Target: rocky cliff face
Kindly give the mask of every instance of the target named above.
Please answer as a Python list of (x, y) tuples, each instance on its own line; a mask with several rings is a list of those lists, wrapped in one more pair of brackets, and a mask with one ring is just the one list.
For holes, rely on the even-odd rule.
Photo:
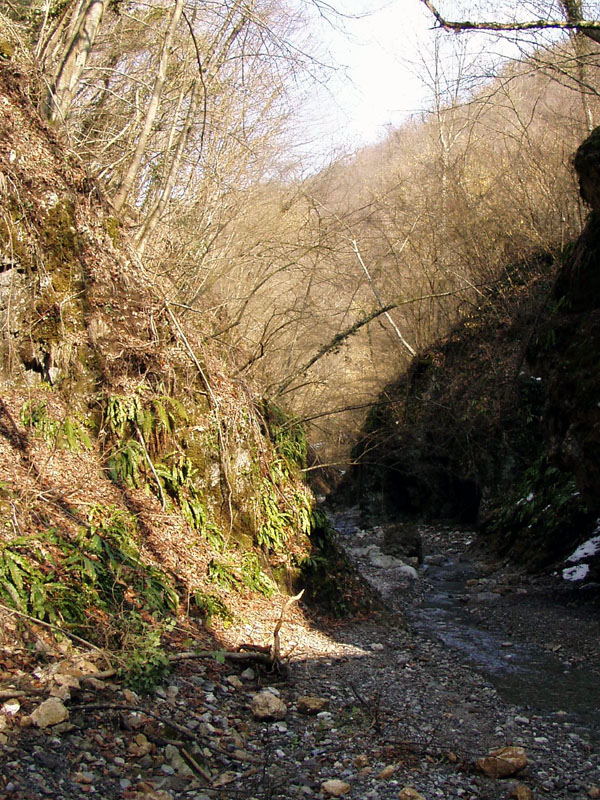
[(348, 479), (354, 492), (358, 483), (367, 514), (387, 517), (405, 514), (479, 522), (485, 545), (537, 568), (557, 565), (581, 542), (596, 532), (600, 508), (600, 196), (597, 189), (600, 170), (600, 131), (596, 131), (579, 149), (575, 161), (584, 199), (592, 205), (591, 215), (579, 239), (557, 257), (544, 253), (526, 265), (513, 265), (474, 316), (464, 321), (449, 337), (416, 358), (408, 372), (387, 388), (369, 417), (363, 440), (356, 449), (360, 464)]
[[(313, 514), (313, 497), (299, 474), (307, 453), (303, 432), (277, 410), (267, 407), (251, 388), (231, 378), (232, 368), (203, 336), (197, 318), (187, 318), (167, 299), (165, 287), (147, 273), (132, 253), (109, 204), (64, 140), (41, 121), (29, 101), (30, 79), (15, 63), (0, 62), (0, 602), (36, 618), (67, 625), (106, 647), (139, 647), (154, 621), (196, 616), (217, 627), (230, 624), (236, 607), (252, 596), (257, 603), (309, 579), (315, 572), (315, 548), (328, 546), (333, 558), (339, 555), (322, 516)], [(325, 599), (331, 610), (349, 609), (347, 587), (337, 575)], [(160, 670), (161, 658), (149, 658), (142, 661)]]

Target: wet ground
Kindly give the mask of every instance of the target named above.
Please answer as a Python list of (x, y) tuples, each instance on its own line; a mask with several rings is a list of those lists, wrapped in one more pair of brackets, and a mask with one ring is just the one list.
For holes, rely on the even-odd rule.
[[(454, 556), (438, 566), (429, 566), (424, 574), (428, 586), (421, 601), (408, 611), (407, 618), (418, 635), (436, 638), (487, 677), (505, 701), (542, 713), (553, 714), (562, 711), (574, 720), (590, 726), (591, 730), (600, 731), (600, 674), (591, 659), (583, 665), (576, 664), (581, 652), (568, 653), (558, 640), (563, 625), (569, 625), (571, 637), (575, 626), (580, 627), (581, 637), (597, 636), (596, 625), (590, 617), (590, 609), (565, 606), (552, 597), (537, 602), (546, 607), (534, 610), (523, 605), (525, 594), (517, 595), (523, 613), (534, 614), (537, 621), (535, 634), (519, 635), (512, 623), (513, 614), (498, 606), (514, 603), (513, 592), (504, 595), (491, 593), (482, 599), (465, 584), (476, 579), (477, 571), (473, 562)], [(560, 626), (556, 627), (558, 611), (560, 615)], [(544, 625), (553, 625), (550, 629), (543, 630)], [(489, 614), (482, 613), (484, 608), (489, 609)]]
[(390, 604), (402, 612), (417, 637), (439, 641), (466, 665), (474, 668), (496, 688), (504, 701), (522, 707), (524, 711), (548, 715), (560, 714), (587, 729), (594, 740), (600, 741), (600, 606), (596, 597), (565, 582), (557, 575), (533, 576), (520, 571), (513, 565), (496, 563), (471, 550), (474, 534), (471, 530), (440, 526), (420, 526), (426, 556), (415, 582), (401, 581), (402, 591), (398, 591), (398, 576), (395, 569), (373, 566), (373, 544), (383, 545), (381, 529), (361, 530), (355, 510), (337, 516), (335, 523), (347, 548), (358, 560), (359, 568)]

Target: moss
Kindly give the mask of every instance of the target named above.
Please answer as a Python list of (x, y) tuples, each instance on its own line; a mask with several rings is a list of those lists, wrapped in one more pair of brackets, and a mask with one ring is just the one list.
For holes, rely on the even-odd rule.
[(335, 533), (325, 513), (317, 510), (312, 513), (310, 538), (312, 549), (310, 554), (299, 562), (295, 589), (302, 587), (305, 592), (304, 598), (308, 603), (313, 604), (334, 617), (341, 618), (354, 614), (373, 610), (378, 604), (373, 592), (359, 575), (338, 543)]
[(543, 454), (527, 470), (522, 481), (515, 491), (506, 495), (482, 527), (482, 533), (501, 555), (507, 555), (513, 560), (532, 569), (546, 568), (567, 556), (580, 541), (582, 531), (595, 520), (577, 489), (572, 475), (555, 465)]
[(292, 416), (274, 403), (265, 401), (263, 408), (263, 413), (267, 426), (267, 431), (274, 445), (278, 455), (286, 460), (290, 467), (295, 467), (299, 469), (305, 469), (307, 464), (307, 456), (308, 448), (304, 426)]
[(15, 49), (14, 44), (5, 38), (0, 38), (0, 60), (4, 60), (6, 61), (11, 60), (14, 55)]
[(105, 229), (115, 247), (119, 246), (120, 236), (120, 223), (118, 219), (114, 216), (110, 216), (105, 219), (104, 224)]

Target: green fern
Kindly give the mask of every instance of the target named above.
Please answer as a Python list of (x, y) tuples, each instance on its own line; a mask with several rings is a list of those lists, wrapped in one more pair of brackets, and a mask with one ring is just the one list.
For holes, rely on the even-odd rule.
[(46, 444), (79, 453), (83, 449), (87, 450), (91, 449), (91, 441), (86, 429), (88, 423), (78, 416), (72, 417), (66, 417), (62, 422), (49, 417), (46, 403), (42, 402), (35, 404), (30, 400), (23, 407), (21, 411), (21, 420), (22, 424), (44, 440)]
[(289, 537), (293, 522), (292, 516), (288, 512), (281, 509), (273, 484), (267, 478), (262, 481), (260, 500), (261, 499), (263, 521), (257, 533), (258, 544), (265, 549), (277, 552), (283, 550)]
[(197, 608), (204, 616), (206, 626), (210, 627), (214, 617), (221, 619), (226, 626), (233, 622), (233, 616), (224, 602), (215, 595), (198, 590), (193, 594), (193, 600)]
[(137, 441), (133, 439), (128, 439), (120, 444), (111, 454), (108, 461), (108, 472), (111, 479), (115, 482), (119, 482), (136, 487), (140, 486), (140, 471), (145, 465), (145, 455), (142, 445)]
[(252, 590), (260, 593), (267, 597), (271, 597), (276, 591), (276, 585), (261, 568), (256, 554), (252, 553), (244, 553), (242, 558), (241, 579), (245, 586)]
[(209, 562), (208, 569), (208, 578), (210, 582), (213, 582), (225, 589), (230, 590), (237, 590), (239, 587), (239, 580), (235, 573), (231, 564), (217, 561), (213, 559)]
[(0, 596), (10, 605), (35, 617), (53, 622), (82, 623), (89, 614), (122, 612), (128, 608), (140, 607), (163, 616), (177, 609), (178, 596), (172, 583), (166, 574), (154, 566), (142, 564), (136, 538), (135, 518), (115, 507), (92, 506), (89, 516), (89, 525), (73, 540), (52, 529), (37, 537), (17, 537), (0, 548)]

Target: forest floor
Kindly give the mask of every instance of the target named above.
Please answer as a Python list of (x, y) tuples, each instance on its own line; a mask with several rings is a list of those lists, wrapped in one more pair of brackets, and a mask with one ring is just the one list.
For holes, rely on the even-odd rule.
[[(20, 652), (1, 649), (0, 697), (5, 698), (0, 717), (0, 797), (18, 800), (41, 797), (164, 800), (223, 798), (301, 798), (340, 796), (370, 800), (456, 798), (574, 798), (600, 798), (600, 620), (597, 598), (581, 595), (554, 576), (536, 577), (467, 554), (469, 532), (422, 526), (426, 557), (415, 581), (376, 558), (378, 530), (358, 531), (355, 513), (346, 513), (335, 520), (342, 541), (365, 577), (381, 593), (386, 609), (364, 618), (332, 623), (296, 606), (286, 615), (281, 631), (282, 653), (289, 653), (286, 675), (268, 675), (257, 666), (215, 658), (182, 660), (153, 695), (139, 697), (114, 680), (81, 676), (104, 666), (88, 654), (49, 652), (33, 645)], [(266, 600), (262, 607), (241, 608), (230, 628), (217, 630), (212, 647), (236, 648), (242, 643), (269, 644), (281, 610)], [(41, 728), (32, 723), (31, 713), (48, 694), (49, 687), (72, 683), (66, 720)], [(510, 746), (523, 749), (505, 753), (502, 763), (523, 767), (505, 778), (493, 777), (498, 761), (480, 761), (493, 750)], [(260, 719), (254, 698), (266, 693), (274, 720)], [(27, 687), (22, 695), (8, 700), (10, 686)]]

